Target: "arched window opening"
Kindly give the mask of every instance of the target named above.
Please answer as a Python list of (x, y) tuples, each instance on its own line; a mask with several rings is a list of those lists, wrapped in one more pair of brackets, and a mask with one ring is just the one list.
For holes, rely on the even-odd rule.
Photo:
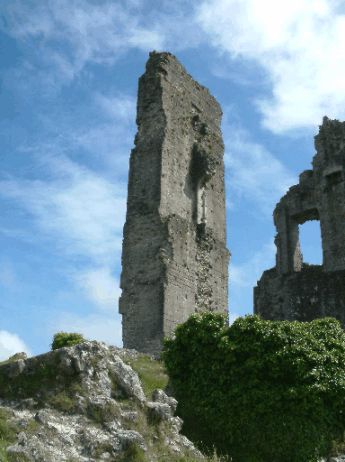
[(300, 244), (303, 257), (303, 262), (308, 264), (317, 265), (322, 265), (322, 246), (320, 224), (319, 220), (310, 220), (312, 221), (307, 221), (303, 224), (299, 226), (299, 232)]

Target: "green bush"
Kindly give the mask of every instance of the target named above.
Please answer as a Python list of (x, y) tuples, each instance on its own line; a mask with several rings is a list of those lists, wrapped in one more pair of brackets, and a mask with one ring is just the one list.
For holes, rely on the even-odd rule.
[(224, 316), (208, 312), (193, 316), (185, 323), (177, 327), (174, 338), (165, 341), (163, 356), (175, 395), (179, 403), (177, 412), (185, 421), (184, 430), (189, 437), (206, 448), (214, 447), (223, 454), (229, 454), (234, 462), (314, 462), (329, 454), (333, 441), (340, 441), (345, 433), (345, 334), (338, 321), (329, 317), (306, 323), (282, 321), (265, 321), (256, 316), (249, 316), (238, 319), (229, 327)]
[(54, 336), (53, 341), (51, 346), (53, 351), (59, 348), (72, 346), (81, 343), (85, 341), (85, 339), (82, 334), (76, 333), (57, 332)]

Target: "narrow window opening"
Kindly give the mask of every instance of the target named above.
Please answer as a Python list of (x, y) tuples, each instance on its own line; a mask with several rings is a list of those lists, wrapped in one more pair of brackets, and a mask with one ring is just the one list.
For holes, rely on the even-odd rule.
[(303, 263), (315, 265), (322, 265), (322, 246), (320, 224), (319, 220), (311, 220), (313, 221), (308, 221), (303, 224), (299, 226), (299, 233), (301, 250), (303, 257)]
[(206, 206), (206, 193), (205, 186), (200, 183), (202, 182), (199, 182), (197, 188), (197, 224), (206, 224), (207, 207)]

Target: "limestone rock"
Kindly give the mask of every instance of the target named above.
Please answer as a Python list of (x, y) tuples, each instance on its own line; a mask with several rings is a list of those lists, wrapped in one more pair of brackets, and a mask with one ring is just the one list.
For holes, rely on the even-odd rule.
[(151, 400), (146, 397), (139, 376), (127, 362), (145, 360), (144, 356), (132, 350), (119, 349), (97, 342), (85, 342), (76, 346), (58, 349), (32, 358), (20, 358), (15, 362), (0, 364), (0, 417), (6, 413), (8, 425), (17, 429), (15, 441), (8, 441), (7, 452), (15, 460), (23, 459), (34, 462), (67, 462), (126, 461), (130, 460), (130, 454), (140, 451), (148, 462), (176, 461), (183, 457), (190, 457), (197, 462), (205, 459), (189, 440), (179, 433), (182, 425), (182, 420), (174, 416), (177, 403), (175, 399), (166, 395), (163, 390), (154, 390)]
[(9, 356), (8, 362), (18, 361), (19, 359), (23, 359), (23, 360), (27, 359), (27, 354), (24, 352), (20, 352), (16, 353), (10, 357)]
[(154, 419), (158, 419), (159, 421), (163, 421), (170, 420), (173, 416), (176, 410), (177, 405), (177, 401), (173, 398), (168, 396), (163, 390), (157, 389), (152, 392), (152, 402), (147, 402), (147, 406), (149, 410), (149, 415)]
[(157, 402), (169, 405), (173, 414), (176, 410), (177, 406), (177, 401), (176, 399), (172, 397), (167, 395), (164, 391), (160, 389), (157, 389), (153, 391), (152, 396), (152, 401)]
[(148, 401), (147, 406), (149, 410), (149, 414), (153, 419), (157, 419), (161, 421), (168, 420), (172, 417), (172, 413), (171, 408), (168, 404), (164, 403), (154, 402), (149, 402)]

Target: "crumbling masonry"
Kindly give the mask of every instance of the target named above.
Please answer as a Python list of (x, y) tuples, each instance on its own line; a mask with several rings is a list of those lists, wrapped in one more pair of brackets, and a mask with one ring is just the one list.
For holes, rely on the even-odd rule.
[(137, 111), (138, 132), (135, 139), (135, 147), (131, 153), (128, 190), (127, 212), (123, 242), (120, 309), (122, 316), (124, 347), (155, 354), (161, 350), (163, 338), (171, 333), (178, 324), (184, 322), (194, 311), (215, 310), (226, 313), (228, 302), (228, 267), (229, 253), (226, 247), (226, 237), (223, 144), (220, 126), (222, 112), (220, 106), (207, 90), (192, 79), (172, 54), (152, 52), (147, 63), (145, 74), (140, 78)]
[[(313, 169), (305, 171), (300, 175), (299, 184), (292, 187), (276, 206), (274, 213), (274, 221), (277, 231), (275, 242), (277, 247), (276, 264), (275, 268), (265, 271), (254, 290), (254, 311), (267, 319), (310, 320), (320, 317), (333, 316), (338, 318), (345, 327), (345, 128), (345, 123), (325, 118), (319, 132), (315, 139), (315, 147), (317, 152), (313, 159)], [(307, 265), (303, 263), (299, 240), (299, 225), (309, 220), (320, 220), (323, 256), (323, 265)]]

